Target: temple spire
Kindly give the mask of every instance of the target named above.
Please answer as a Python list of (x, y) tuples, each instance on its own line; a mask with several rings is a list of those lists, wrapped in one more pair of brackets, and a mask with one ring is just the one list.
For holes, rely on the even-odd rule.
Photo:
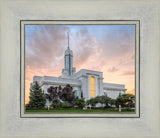
[(76, 70), (73, 66), (73, 53), (71, 49), (69, 47), (69, 32), (67, 32), (68, 45), (66, 51), (65, 49), (64, 58), (64, 68), (62, 70), (62, 77), (65, 78), (72, 76), (76, 71)]
[(69, 32), (67, 32), (68, 40), (68, 50), (69, 48)]

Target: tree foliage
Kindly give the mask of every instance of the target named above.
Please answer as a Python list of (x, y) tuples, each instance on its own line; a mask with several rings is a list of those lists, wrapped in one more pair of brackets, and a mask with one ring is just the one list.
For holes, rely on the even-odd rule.
[(78, 98), (76, 97), (75, 96), (75, 92), (74, 94), (73, 89), (69, 84), (67, 85), (63, 88), (62, 93), (61, 93), (59, 98), (63, 101), (67, 102), (71, 104), (74, 102), (72, 101), (74, 101)]
[(79, 98), (75, 97), (75, 93), (73, 92), (73, 88), (68, 84), (63, 88), (63, 90), (61, 86), (57, 87), (52, 86), (47, 90), (48, 94), (46, 94), (47, 99), (51, 102), (54, 103), (58, 102), (59, 101), (67, 102), (71, 104), (72, 106), (73, 104), (73, 102), (77, 99)]
[(129, 94), (124, 94), (120, 96), (116, 99), (116, 106), (118, 107), (120, 105), (123, 107), (128, 107), (129, 108), (135, 101), (135, 95)]
[(87, 106), (88, 105), (91, 105), (93, 107), (97, 104), (99, 99), (97, 98), (99, 97), (95, 97), (93, 98), (92, 98), (86, 101)]
[[(112, 99), (110, 97), (106, 96), (104, 96), (104, 99), (105, 107), (108, 108), (110, 103), (111, 106), (111, 101)], [(102, 97), (103, 97), (103, 96), (102, 95)]]
[(84, 98), (80, 98), (82, 99), (77, 99), (74, 103), (74, 105), (78, 106), (79, 108), (83, 109), (84, 106), (85, 108), (85, 102)]
[(116, 105), (116, 99), (112, 99), (111, 98), (110, 103), (111, 106)]
[(97, 96), (94, 98), (92, 98), (86, 101), (86, 105), (91, 105), (93, 108), (96, 104), (100, 103), (101, 105), (105, 104), (105, 108), (107, 108), (111, 106), (116, 105), (118, 108), (120, 104), (122, 108), (123, 107), (127, 107), (129, 108), (133, 106), (134, 106), (135, 100), (135, 95), (129, 94), (124, 94), (122, 95), (118, 95), (120, 96), (116, 99), (112, 99), (106, 95), (101, 96)]
[(61, 86), (57, 87), (52, 86), (47, 89), (48, 94), (46, 94), (46, 98), (51, 102), (53, 102), (57, 103), (59, 101), (59, 97), (62, 91), (62, 90)]
[(102, 95), (104, 96), (97, 96), (86, 101), (86, 105), (91, 105), (93, 108), (96, 104), (100, 103), (103, 108), (103, 104), (107, 105), (106, 106), (104, 106), (108, 108), (109, 106), (110, 103), (111, 105), (111, 100), (113, 100), (106, 95)]
[(30, 88), (30, 95), (29, 99), (30, 97), (29, 107), (34, 108), (43, 108), (44, 107), (46, 102), (46, 98), (45, 95), (40, 86), (37, 81), (36, 83), (35, 81), (34, 85)]

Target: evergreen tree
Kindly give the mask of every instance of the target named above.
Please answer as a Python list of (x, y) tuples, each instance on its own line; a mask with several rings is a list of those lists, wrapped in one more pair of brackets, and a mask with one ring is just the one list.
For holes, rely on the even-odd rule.
[(29, 107), (34, 108), (43, 108), (44, 107), (46, 102), (46, 98), (44, 93), (41, 88), (41, 86), (37, 83), (39, 82), (35, 82), (35, 83), (30, 89), (30, 95), (29, 99), (30, 97)]

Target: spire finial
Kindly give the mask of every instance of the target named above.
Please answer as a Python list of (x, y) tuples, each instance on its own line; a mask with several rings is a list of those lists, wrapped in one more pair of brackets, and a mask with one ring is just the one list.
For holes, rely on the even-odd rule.
[(69, 48), (69, 32), (67, 32), (68, 40), (68, 50)]

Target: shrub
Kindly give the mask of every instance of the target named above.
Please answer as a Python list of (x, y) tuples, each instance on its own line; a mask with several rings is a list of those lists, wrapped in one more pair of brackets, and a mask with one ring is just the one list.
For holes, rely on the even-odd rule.
[(51, 105), (51, 107), (56, 108), (60, 108), (62, 105), (62, 103), (58, 102), (59, 103), (53, 102)]
[(43, 108), (31, 107), (26, 107), (25, 110), (45, 110), (47, 109), (43, 107)]
[(63, 108), (71, 108), (72, 107), (71, 104), (67, 103), (62, 103), (61, 106)]
[(86, 105), (85, 104), (84, 98), (80, 98), (82, 99), (77, 99), (74, 103), (74, 105), (78, 106), (79, 108), (84, 109), (82, 108)]

